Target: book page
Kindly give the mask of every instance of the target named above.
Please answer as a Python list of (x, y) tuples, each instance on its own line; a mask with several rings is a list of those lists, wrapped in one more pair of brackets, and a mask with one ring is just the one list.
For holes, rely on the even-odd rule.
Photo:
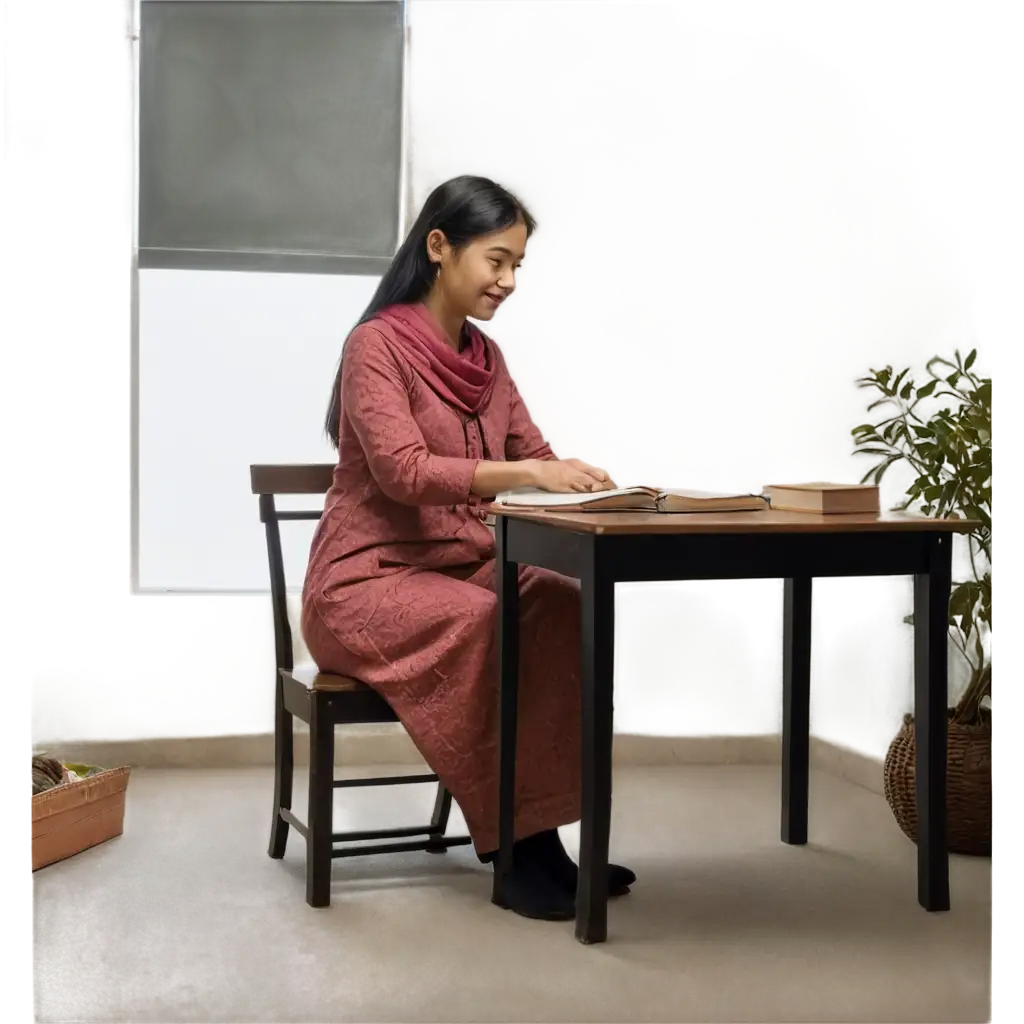
[(557, 493), (533, 488), (521, 488), (505, 492), (496, 497), (495, 504), (550, 506), (563, 505), (576, 505), (617, 496), (625, 496), (642, 494), (654, 496), (657, 492), (655, 489), (639, 486), (590, 492)]
[(761, 491), (741, 491), (723, 492), (676, 488), (667, 488), (660, 491), (660, 495), (671, 495), (697, 499), (731, 499), (747, 497), (761, 496)]

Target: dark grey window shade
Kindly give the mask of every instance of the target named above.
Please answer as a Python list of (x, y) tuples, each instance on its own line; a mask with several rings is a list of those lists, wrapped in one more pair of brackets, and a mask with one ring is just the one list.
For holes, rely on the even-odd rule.
[(384, 272), (397, 246), (401, 182), (404, 6), (396, 0), (143, 0), (140, 6), (138, 263), (142, 267), (276, 270), (375, 274)]

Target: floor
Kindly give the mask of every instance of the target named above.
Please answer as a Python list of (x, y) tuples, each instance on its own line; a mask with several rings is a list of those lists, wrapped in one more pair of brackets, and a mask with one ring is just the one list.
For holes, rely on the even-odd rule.
[[(572, 923), (531, 922), (489, 904), (490, 872), (466, 846), (439, 857), (420, 853), (335, 860), (331, 908), (313, 910), (304, 903), (304, 842), (293, 830), (284, 862), (266, 856), (272, 788), (269, 769), (133, 771), (123, 836), (35, 873), (35, 1001), (39, 1021), (452, 1021), (986, 1021), (990, 1015), (990, 860), (952, 856), (950, 913), (927, 914), (916, 902), (916, 847), (900, 833), (882, 796), (822, 773), (811, 774), (810, 844), (791, 848), (779, 842), (779, 770), (761, 766), (676, 766), (616, 769), (612, 855), (640, 876), (632, 893), (610, 904), (608, 943), (584, 947), (573, 938)], [(429, 820), (431, 786), (336, 791), (336, 828), (387, 827)], [(565, 845), (574, 852), (579, 833), (567, 827)]]

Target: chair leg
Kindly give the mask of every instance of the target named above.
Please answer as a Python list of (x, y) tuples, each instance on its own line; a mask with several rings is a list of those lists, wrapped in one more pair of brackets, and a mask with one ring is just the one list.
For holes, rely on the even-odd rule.
[(437, 842), (445, 835), (452, 803), (451, 793), (439, 782), (431, 821), (430, 838), (427, 842), (426, 851), (432, 853), (447, 853), (447, 846)]
[(294, 760), (293, 756), (294, 716), (285, 709), (282, 678), (278, 672), (275, 693), (275, 762), (273, 814), (269, 850), (269, 857), (276, 859), (284, 858), (290, 825), (280, 816), (279, 809), (284, 808), (290, 810), (292, 801)]
[(332, 855), (334, 756), (334, 723), (330, 715), (325, 694), (314, 692), (310, 695), (310, 738), (307, 855), (306, 901), (312, 907), (327, 907), (330, 903)]

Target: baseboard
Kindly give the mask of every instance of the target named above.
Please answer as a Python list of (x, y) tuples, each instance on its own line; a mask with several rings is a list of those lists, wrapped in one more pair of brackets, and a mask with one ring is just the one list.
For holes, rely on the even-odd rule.
[(879, 795), (884, 795), (884, 760), (871, 757), (816, 737), (811, 737), (810, 750), (810, 762), (813, 767), (844, 780), (858, 785)]
[[(274, 740), (271, 734), (255, 735), (35, 744), (36, 752), (45, 751), (66, 761), (111, 767), (125, 765), (146, 768), (220, 768), (270, 766), (274, 760)], [(780, 764), (782, 739), (777, 735), (694, 737), (674, 737), (615, 734), (613, 748), (613, 763), (620, 766)], [(399, 723), (345, 726), (337, 731), (336, 767), (379, 764), (423, 766), (423, 759)], [(883, 790), (882, 762), (813, 736), (810, 745), (810, 766), (880, 794)], [(308, 729), (296, 721), (294, 748), (295, 764), (308, 765)]]
[[(98, 741), (40, 744), (33, 745), (35, 753), (44, 750), (65, 761), (106, 766), (127, 764), (138, 768), (224, 768), (270, 766), (274, 764), (274, 738), (272, 734), (244, 735), (155, 739), (122, 741)], [(423, 759), (399, 723), (348, 725), (336, 730), (335, 766), (384, 764), (391, 765), (421, 765)], [(296, 719), (294, 730), (294, 760), (297, 765), (309, 765), (309, 734), (307, 725)]]

